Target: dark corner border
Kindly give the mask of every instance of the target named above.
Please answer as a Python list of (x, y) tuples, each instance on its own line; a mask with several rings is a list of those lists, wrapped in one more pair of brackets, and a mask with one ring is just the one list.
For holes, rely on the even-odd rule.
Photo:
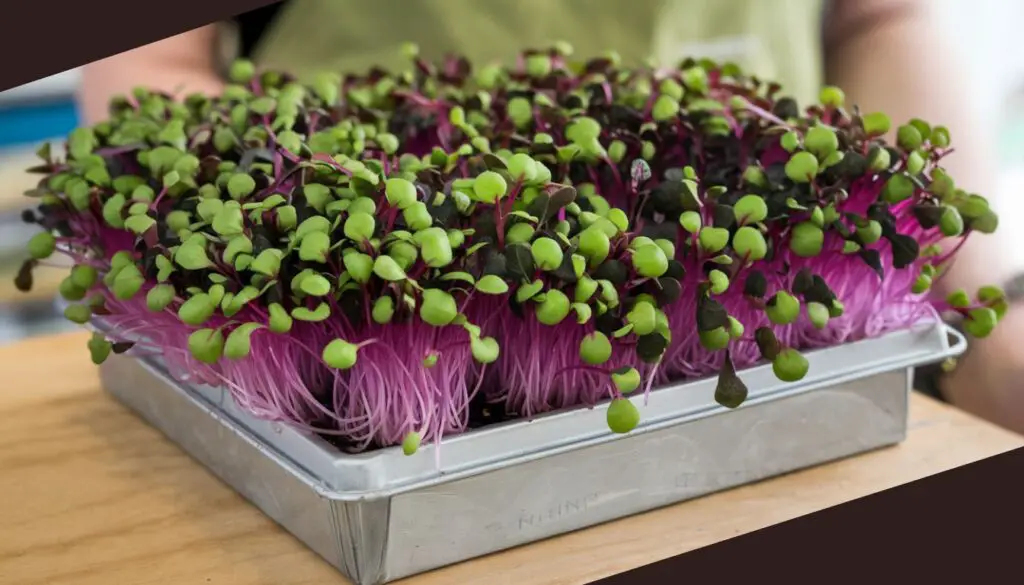
[(11, 3), (5, 15), (5, 27), (0, 39), (0, 53), (6, 57), (0, 70), (0, 90), (6, 90), (190, 30), (271, 4), (278, 0), (175, 0), (169, 3), (153, 4), (138, 0), (87, 0), (56, 3), (51, 2), (19, 1)]
[(763, 582), (768, 577), (792, 583), (950, 583), (957, 582), (1000, 583), (1020, 580), (1020, 535), (1024, 525), (1024, 448), (1019, 448), (820, 511), (594, 582), (598, 585), (655, 585), (693, 582), (730, 584)]

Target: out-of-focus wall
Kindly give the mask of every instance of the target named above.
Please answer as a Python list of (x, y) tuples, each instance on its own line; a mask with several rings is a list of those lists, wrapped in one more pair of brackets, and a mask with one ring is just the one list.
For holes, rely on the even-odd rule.
[(62, 136), (78, 122), (73, 100), (80, 78), (80, 70), (74, 69), (26, 84), (0, 93), (0, 152), (7, 153), (13, 151), (29, 149), (41, 141)]
[(975, 103), (999, 145), (1000, 162), (1008, 172), (1017, 173), (1016, 169), (1024, 166), (1024, 51), (1018, 49), (1024, 15), (1024, 3), (1017, 0), (927, 0), (933, 2), (950, 38), (964, 59), (964, 83), (971, 83), (976, 96)]
[(9, 103), (44, 100), (49, 99), (64, 99), (71, 95), (77, 87), (80, 79), (80, 69), (76, 68), (47, 77), (0, 93), (0, 106)]
[(1007, 93), (1019, 89), (1024, 81), (1024, 52), (1018, 49), (1022, 23), (1024, 19), (1024, 3), (1014, 0), (927, 0), (935, 3), (950, 39), (968, 60), (967, 65), (978, 82), (979, 100), (989, 106), (997, 105)]
[[(950, 37), (965, 57), (964, 73), (970, 77), (964, 81), (973, 83), (976, 106), (983, 115), (997, 147), (997, 160), (1001, 166), (995, 187), (998, 192), (1001, 213), (1018, 217), (1024, 208), (1024, 160), (1024, 51), (1020, 50), (1021, 24), (1024, 20), (1024, 3), (1017, 0), (930, 0), (935, 2)], [(1024, 247), (1024, 234), (1019, 244)], [(1021, 230), (1013, 230), (1011, 234), (1017, 234)]]

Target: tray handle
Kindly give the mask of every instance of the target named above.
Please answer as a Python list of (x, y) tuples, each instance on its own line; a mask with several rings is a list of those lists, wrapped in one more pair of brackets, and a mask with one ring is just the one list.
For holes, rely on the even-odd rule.
[(969, 345), (965, 335), (956, 328), (948, 325), (945, 326), (947, 336), (952, 339), (947, 350), (944, 352), (944, 358), (954, 357), (958, 357), (964, 353)]

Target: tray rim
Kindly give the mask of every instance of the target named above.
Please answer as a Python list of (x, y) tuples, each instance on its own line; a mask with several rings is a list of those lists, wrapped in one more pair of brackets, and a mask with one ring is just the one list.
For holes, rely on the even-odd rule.
[[(375, 500), (489, 472), (494, 470), (617, 440), (626, 440), (696, 419), (729, 412), (722, 407), (699, 409), (668, 416), (645, 418), (637, 429), (627, 435), (614, 435), (607, 428), (542, 448), (509, 453), (504, 456), (445, 469), (436, 463), (435, 445), (424, 445), (418, 454), (421, 470), (404, 480), (380, 481), (361, 487), (342, 487), (328, 479), (318, 465), (331, 464), (334, 473), (374, 475), (396, 458), (406, 462), (415, 459), (403, 455), (399, 446), (357, 454), (344, 453), (322, 439), (286, 425), (257, 419), (239, 409), (226, 390), (211, 388), (205, 395), (194, 386), (178, 381), (151, 359), (129, 356), (118, 356), (136, 363), (203, 412), (203, 416), (212, 416), (234, 433), (240, 436), (326, 498), (343, 501), (364, 501)], [(927, 324), (924, 329), (906, 328), (875, 337), (806, 352), (810, 361), (824, 352), (839, 353), (853, 346), (868, 346), (896, 337), (921, 334), (941, 336), (944, 341), (940, 350), (926, 355), (919, 353), (901, 359), (899, 355), (886, 363), (849, 368), (834, 375), (820, 375), (806, 383), (778, 384), (776, 388), (748, 399), (744, 407), (781, 399), (877, 374), (934, 362), (961, 354), (968, 343), (962, 334), (939, 320)], [(577, 417), (603, 413), (601, 406), (607, 402), (591, 407), (584, 406), (548, 413), (531, 420), (519, 419), (448, 437), (441, 442), (441, 449), (452, 449), (454, 445), (480, 443), (480, 438), (503, 433), (528, 432), (531, 425), (543, 420), (550, 426)], [(298, 448), (313, 452), (320, 461), (309, 461), (308, 452), (298, 458), (255, 427), (276, 427), (277, 436), (287, 436)], [(662, 387), (652, 391), (651, 396), (668, 391), (678, 392), (713, 383), (713, 379), (699, 379)], [(770, 371), (770, 365), (759, 364), (739, 371), (744, 377), (760, 369)], [(641, 394), (630, 398), (642, 409), (645, 396)], [(220, 404), (209, 395), (210, 390), (220, 393)], [(88, 328), (103, 331), (102, 325), (93, 322)]]

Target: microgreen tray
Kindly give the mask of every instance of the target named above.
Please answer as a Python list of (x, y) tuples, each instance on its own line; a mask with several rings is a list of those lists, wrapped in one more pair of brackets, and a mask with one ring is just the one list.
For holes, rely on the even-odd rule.
[(438, 446), (425, 444), (415, 457), (404, 456), (399, 446), (355, 455), (341, 452), (322, 439), (277, 423), (254, 419), (235, 405), (226, 390), (173, 380), (154, 357), (113, 356), (100, 368), (104, 387), (357, 584), (377, 585), (435, 568), (899, 442), (905, 437), (912, 367), (962, 354), (967, 342), (943, 324), (929, 323), (879, 337), (810, 352), (808, 377), (796, 384), (781, 383), (766, 364), (739, 372), (751, 390), (747, 403), (732, 411), (715, 404), (715, 379), (688, 381), (631, 398), (644, 414), (641, 425), (626, 436), (608, 432), (603, 406), (562, 411), (535, 418), (494, 425), (448, 438)]

